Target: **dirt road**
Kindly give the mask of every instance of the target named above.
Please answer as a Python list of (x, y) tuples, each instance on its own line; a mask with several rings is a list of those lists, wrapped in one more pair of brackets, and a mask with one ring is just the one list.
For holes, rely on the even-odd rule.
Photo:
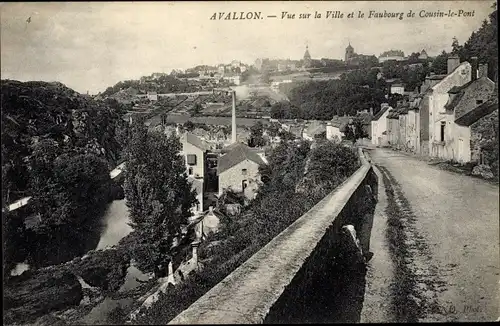
[(361, 321), (372, 322), (397, 321), (401, 322), (422, 321), (493, 321), (499, 318), (500, 293), (499, 218), (499, 188), (482, 180), (441, 170), (415, 158), (391, 150), (377, 149), (369, 152), (378, 171), (380, 188), (379, 199), (372, 234), (372, 250), (375, 254), (368, 268), (367, 287)]

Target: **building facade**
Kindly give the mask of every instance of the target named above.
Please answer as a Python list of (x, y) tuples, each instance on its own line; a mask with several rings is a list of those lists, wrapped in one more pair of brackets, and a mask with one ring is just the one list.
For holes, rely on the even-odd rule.
[(451, 122), (447, 117), (445, 106), (449, 99), (448, 91), (456, 86), (461, 86), (471, 81), (472, 71), (471, 63), (466, 62), (460, 63), (459, 58), (451, 56), (448, 60), (448, 75), (435, 85), (431, 87), (429, 97), (429, 156), (446, 159), (454, 155), (450, 152), (451, 147), (446, 146), (446, 142), (452, 135), (451, 131), (452, 127)]
[(180, 154), (184, 156), (186, 167), (186, 171), (189, 176), (198, 179), (204, 179), (205, 175), (205, 155), (210, 146), (206, 145), (200, 138), (189, 132), (187, 132), (180, 136), (182, 147)]
[(231, 190), (235, 192), (243, 192), (246, 198), (253, 199), (260, 182), (259, 171), (259, 166), (265, 164), (265, 163), (261, 157), (247, 146), (241, 143), (230, 145), (228, 152), (218, 158), (218, 163), (217, 172), (219, 180), (219, 196), (226, 190)]
[(388, 146), (387, 129), (387, 117), (389, 112), (392, 108), (386, 103), (381, 104), (381, 110), (374, 116), (371, 122), (372, 127), (371, 128), (371, 140), (373, 145), (380, 146)]

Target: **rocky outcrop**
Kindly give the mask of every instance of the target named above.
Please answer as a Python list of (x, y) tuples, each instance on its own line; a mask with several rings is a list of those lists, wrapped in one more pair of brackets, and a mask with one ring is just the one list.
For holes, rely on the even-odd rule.
[(3, 154), (8, 158), (5, 162), (12, 162), (11, 166), (7, 165), (2, 167), (8, 168), (6, 180), (10, 182), (9, 189), (17, 191), (27, 191), (30, 166), (27, 159), (32, 155), (32, 144), (43, 139), (50, 139), (54, 141), (66, 152), (92, 153), (107, 160), (110, 168), (115, 166), (122, 147), (116, 137), (117, 130), (122, 128), (124, 124), (120, 116), (120, 106), (112, 101), (97, 101), (88, 96), (80, 94), (60, 83), (34, 82), (22, 82), (11, 80), (2, 80), (0, 85), (2, 117), (2, 141), (5, 146)]
[(72, 306), (78, 305), (83, 297), (82, 288), (76, 276), (66, 270), (48, 270), (28, 271), (19, 276), (11, 278), (6, 285), (4, 289), (4, 324), (33, 322), (36, 318), (57, 310)]
[(98, 287), (104, 291), (117, 291), (125, 280), (127, 270), (130, 264), (130, 257), (126, 251), (122, 249), (107, 249), (109, 250), (92, 251), (88, 253), (88, 255), (75, 264), (73, 268), (74, 273), (80, 276), (88, 284), (94, 287)]

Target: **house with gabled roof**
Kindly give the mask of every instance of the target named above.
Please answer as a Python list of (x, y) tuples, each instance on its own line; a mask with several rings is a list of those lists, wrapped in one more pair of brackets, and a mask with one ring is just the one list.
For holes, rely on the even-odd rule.
[(335, 142), (339, 142), (343, 139), (346, 128), (350, 121), (351, 121), (352, 117), (346, 116), (338, 117), (340, 116), (335, 116), (327, 123), (326, 128), (326, 137), (327, 139)]
[(259, 171), (259, 166), (265, 164), (265, 163), (261, 156), (246, 145), (241, 143), (236, 143), (222, 150), (223, 155), (219, 157), (218, 161), (217, 172), (219, 180), (219, 196), (226, 190), (231, 190), (235, 192), (243, 192), (248, 199), (253, 199), (260, 182)]
[[(477, 57), (472, 57), (471, 63), (463, 62), (439, 83), (432, 87), (430, 97), (429, 125), (430, 145), (429, 152), (430, 156), (446, 160), (460, 160), (460, 162), (468, 162), (468, 154), (463, 153), (468, 151), (468, 145), (461, 143), (468, 142), (467, 136), (457, 134), (459, 129), (455, 123), (456, 119), (478, 106), (489, 98), (496, 85), (486, 76), (487, 72), (486, 65), (477, 65)], [(449, 62), (460, 59), (452, 57), (448, 59), (449, 69), (455, 66)]]
[[(480, 164), (488, 164), (485, 159), (485, 155), (488, 147), (494, 148), (498, 148), (498, 139), (492, 139), (491, 135), (498, 126), (498, 96), (495, 97), (479, 105), (454, 121), (455, 125), (455, 136), (457, 140), (456, 145), (456, 153), (455, 160), (462, 163), (473, 162)], [(492, 145), (489, 143), (497, 141)]]
[(382, 103), (381, 108), (378, 113), (373, 116), (371, 123), (371, 140), (373, 145), (380, 146), (385, 146), (388, 144), (387, 135), (387, 118), (389, 110), (393, 108), (386, 103)]
[(210, 145), (199, 138), (195, 135), (189, 132), (186, 132), (180, 136), (180, 141), (182, 145), (182, 149), (179, 153), (184, 157), (186, 166), (186, 171), (188, 176), (203, 182), (205, 178), (205, 168), (206, 152), (210, 149)]
[[(445, 105), (446, 115), (442, 122), (441, 135), (443, 143), (443, 150), (440, 157), (446, 159), (464, 163), (472, 161), (478, 161), (480, 156), (477, 152), (480, 151), (478, 144), (474, 144), (473, 140), (482, 137), (475, 135), (473, 126), (482, 124), (480, 120), (494, 111), (491, 105), (482, 105), (488, 101), (491, 103), (492, 96), (495, 92), (495, 83), (489, 79), (486, 75), (478, 74), (479, 78), (475, 78), (476, 74), (473, 73), (471, 81), (461, 86), (452, 87), (448, 92), (448, 101)], [(484, 74), (487, 69), (479, 69)]]
[(312, 141), (318, 136), (322, 133), (325, 132), (325, 136), (326, 134), (326, 124), (321, 121), (312, 121), (304, 128), (302, 134), (302, 138), (306, 140)]
[(429, 156), (434, 157), (449, 159), (454, 155), (448, 151), (450, 148), (446, 146), (446, 140), (449, 136), (452, 128), (451, 123), (447, 121), (447, 114), (445, 106), (449, 100), (449, 96), (448, 92), (455, 86), (459, 87), (466, 84), (471, 81), (474, 74), (478, 74), (472, 72), (473, 66), (467, 61), (460, 63), (460, 59), (456, 56), (450, 56), (448, 59), (448, 75), (436, 84), (429, 88), (428, 100), (429, 104)]

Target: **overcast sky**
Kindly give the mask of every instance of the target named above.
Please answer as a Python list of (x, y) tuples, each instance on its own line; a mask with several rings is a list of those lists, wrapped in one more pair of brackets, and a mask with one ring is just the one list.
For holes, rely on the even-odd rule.
[[(349, 41), (357, 53), (380, 55), (384, 50), (399, 49), (408, 54), (425, 49), (431, 56), (449, 48), (455, 35), (462, 44), (491, 12), (492, 0), (463, 2), (453, 1), (359, 2), (355, 1), (321, 2), (178, 2), (150, 2), (36, 3), (1, 3), (1, 79), (59, 81), (80, 92), (97, 93), (121, 80), (134, 79), (156, 72), (169, 72), (174, 68), (187, 68), (200, 64), (228, 63), (234, 59), (251, 64), (259, 57), (301, 59), (307, 43), (313, 58), (343, 58), (345, 49)], [(262, 12), (262, 20), (209, 20), (215, 12)], [(417, 18), (421, 10), (433, 12), (440, 10), (447, 12), (451, 10), (475, 11), (474, 17)], [(411, 8), (417, 15), (412, 19), (367, 19), (369, 10), (407, 13)], [(311, 19), (281, 20), (282, 11), (293, 13), (311, 13)], [(344, 12), (344, 19), (325, 19), (326, 10)], [(365, 19), (346, 19), (347, 12), (366, 11)], [(313, 19), (315, 10), (322, 14), (322, 19)], [(278, 18), (266, 18), (276, 14)]]

